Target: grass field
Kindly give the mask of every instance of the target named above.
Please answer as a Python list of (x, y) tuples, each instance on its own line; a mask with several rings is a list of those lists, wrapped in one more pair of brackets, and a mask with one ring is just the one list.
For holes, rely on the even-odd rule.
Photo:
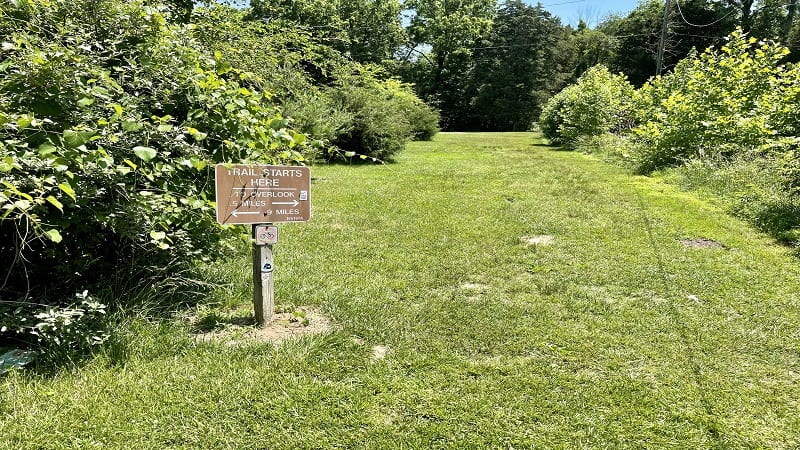
[[(590, 157), (542, 146), (535, 134), (442, 134), (431, 143), (413, 143), (394, 165), (313, 167), (313, 217), (310, 223), (281, 226), (281, 241), (276, 247), (276, 303), (316, 308), (332, 320), (333, 329), (325, 334), (290, 339), (281, 345), (252, 341), (236, 346), (199, 340), (182, 312), (170, 319), (133, 319), (124, 323), (116, 340), (82, 368), (47, 377), (15, 372), (0, 381), (0, 448), (800, 448), (800, 261), (787, 250), (705, 202), (655, 179), (636, 177)], [(242, 254), (208, 270), (210, 276), (230, 283), (196, 313), (221, 318), (247, 314), (251, 290), (249, 249), (243, 247)]]

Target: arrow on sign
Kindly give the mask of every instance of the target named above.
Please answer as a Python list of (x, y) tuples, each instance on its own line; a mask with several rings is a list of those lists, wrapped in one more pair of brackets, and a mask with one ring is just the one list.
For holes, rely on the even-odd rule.
[(297, 206), (299, 205), (299, 201), (295, 200), (292, 202), (272, 202), (273, 205), (288, 205)]
[(233, 210), (231, 214), (233, 217), (237, 217), (240, 215), (252, 215), (261, 214), (261, 212), (241, 212), (237, 210)]

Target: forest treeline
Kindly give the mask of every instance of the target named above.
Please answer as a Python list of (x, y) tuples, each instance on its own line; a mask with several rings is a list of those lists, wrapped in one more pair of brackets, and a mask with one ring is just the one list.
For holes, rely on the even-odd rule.
[[(664, 0), (644, 0), (628, 14), (597, 18), (598, 23), (592, 28), (583, 19), (575, 26), (566, 24), (548, 11), (546, 4), (513, 0), (252, 0), (244, 17), (249, 21), (285, 25), (285, 29), (302, 30), (318, 45), (332, 49), (349, 60), (380, 68), (380, 77), (393, 77), (409, 84), (423, 101), (440, 112), (442, 130), (516, 131), (529, 129), (537, 119), (545, 102), (591, 67), (601, 63), (615, 73), (622, 73), (637, 87), (656, 74), (659, 42), (665, 29), (662, 67), (667, 72), (694, 49), (700, 52), (711, 46), (719, 45), (738, 27), (753, 38), (779, 41), (792, 50), (800, 48), (800, 19), (796, 13), (797, 3), (789, 0), (672, 0), (664, 28), (665, 4)], [(199, 9), (186, 0), (173, 0), (171, 4), (175, 17), (188, 18)], [(800, 52), (793, 52), (789, 59), (796, 58)]]

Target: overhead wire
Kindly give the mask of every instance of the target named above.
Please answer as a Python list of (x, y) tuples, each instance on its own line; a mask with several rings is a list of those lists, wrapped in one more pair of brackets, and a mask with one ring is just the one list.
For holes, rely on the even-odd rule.
[(730, 12), (726, 15), (719, 19), (713, 22), (706, 24), (701, 25), (692, 23), (687, 20), (681, 8), (679, 0), (674, 0), (677, 7), (678, 12), (682, 19), (687, 25), (698, 28), (702, 28), (712, 26), (723, 21), (732, 15), (737, 12), (735, 9)]
[(556, 3), (547, 4), (541, 5), (545, 7), (554, 6), (565, 5), (567, 4), (582, 3), (586, 1), (587, 0), (569, 0), (571, 1), (567, 1)]

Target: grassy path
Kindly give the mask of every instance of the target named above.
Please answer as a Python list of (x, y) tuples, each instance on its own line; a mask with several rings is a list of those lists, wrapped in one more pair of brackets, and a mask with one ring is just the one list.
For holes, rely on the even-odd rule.
[[(258, 343), (237, 347), (197, 341), (182, 322), (133, 321), (119, 341), (80, 371), (45, 379), (14, 374), (0, 381), (0, 447), (23, 448), (277, 448), (798, 448), (800, 439), (800, 262), (781, 247), (710, 205), (655, 180), (636, 177), (585, 156), (541, 147), (532, 133), (441, 135), (432, 143), (414, 143), (396, 164), (381, 166), (322, 166), (313, 168), (314, 217), (310, 223), (282, 226), (277, 255), (277, 303), (317, 306), (336, 322), (336, 330), (326, 335), (296, 339), (279, 346)], [(248, 254), (217, 270), (234, 284), (217, 299), (230, 307), (249, 302)], [(725, 248), (691, 248), (680, 243), (681, 238), (719, 241)], [(383, 360), (370, 357), (376, 344), (389, 349)], [(553, 237), (549, 245), (527, 244), (529, 238)]]

